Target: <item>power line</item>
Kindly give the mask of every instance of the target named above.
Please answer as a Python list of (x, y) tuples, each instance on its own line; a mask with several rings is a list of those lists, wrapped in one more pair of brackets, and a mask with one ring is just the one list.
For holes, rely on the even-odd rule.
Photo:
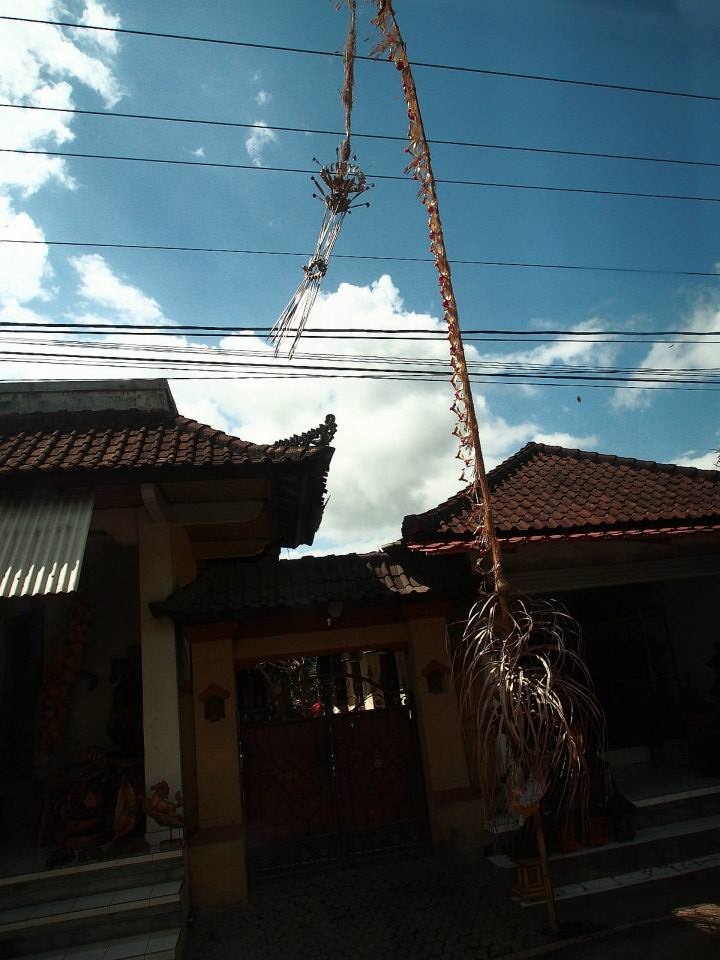
[[(23, 149), (17, 148), (0, 148), (0, 153), (133, 162), (179, 166), (242, 170), (258, 172), (314, 175), (316, 170), (304, 168), (261, 166), (209, 161), (83, 153), (77, 152)], [(595, 188), (581, 188), (445, 178), (436, 178), (437, 184), (562, 193), (699, 202), (720, 203), (720, 197), (668, 194), (649, 192), (621, 191)], [(375, 180), (414, 182), (408, 176), (400, 175), (369, 173), (369, 177)]]
[[(0, 243), (107, 249), (121, 249), (178, 252), (308, 258), (311, 252), (291, 251), (260, 250), (237, 248), (107, 242), (44, 240), (12, 238), (0, 238)], [(713, 271), (687, 270), (572, 264), (470, 259), (449, 259), (451, 265), (467, 265), (497, 267), (602, 272), (715, 278), (720, 278), (720, 273)], [(431, 257), (396, 256), (369, 254), (333, 254), (333, 259), (342, 259), (368, 261), (419, 263), (434, 263)]]
[[(720, 392), (717, 380), (678, 380), (673, 382), (640, 378), (588, 377), (542, 378), (540, 374), (520, 374), (507, 378), (494, 374), (472, 373), (472, 382), (490, 385), (556, 387), (620, 389), (671, 390), (710, 392)], [(446, 375), (423, 374), (409, 371), (376, 372), (372, 371), (352, 372), (340, 371), (320, 367), (313, 371), (292, 372), (231, 367), (222, 375), (202, 376), (215, 368), (199, 365), (197, 371), (183, 379), (225, 379), (234, 380), (249, 379), (282, 380), (344, 379), (444, 384)], [(0, 355), (15, 363), (43, 363), (66, 366), (69, 358), (77, 366), (103, 367), (121, 369), (147, 369), (186, 372), (194, 368), (187, 364), (162, 363), (158, 361), (139, 358), (109, 358), (108, 362), (99, 357), (89, 357), (85, 354), (37, 355), (0, 351)], [(526, 377), (536, 377), (532, 381)]]
[[(342, 57), (342, 52), (212, 37), (86, 24), (76, 22), (2, 15), (0, 20), (28, 23), (133, 36), (265, 50), (287, 53), (336, 58)], [(720, 96), (657, 88), (568, 78), (542, 74), (532, 74), (426, 61), (409, 61), (411, 66), (429, 69), (540, 82), (653, 95), (712, 102), (720, 102)], [(383, 63), (382, 59), (365, 55), (357, 55), (356, 60)]]
[[(138, 324), (113, 322), (84, 324), (44, 322), (32, 323), (25, 321), (0, 321), (0, 329), (48, 332), (69, 331), (73, 332), (106, 331), (146, 331), (157, 334), (193, 332), (216, 333), (226, 336), (244, 333), (256, 336), (265, 336), (273, 330), (271, 326), (245, 325), (239, 327), (199, 324)], [(597, 330), (550, 328), (542, 330), (519, 330), (508, 328), (468, 328), (463, 330), (463, 335), (500, 335), (510, 337), (522, 337), (529, 333), (547, 337), (566, 336), (591, 338), (613, 336), (629, 336), (639, 338), (649, 336), (720, 336), (720, 330), (700, 331), (685, 329), (635, 331), (622, 329)], [(383, 335), (413, 336), (417, 335), (432, 339), (446, 340), (447, 330), (435, 328), (377, 328), (340, 327), (315, 330), (315, 334), (334, 339), (352, 338), (362, 335), (373, 337)]]
[[(439, 383), (438, 379), (427, 379), (418, 377), (366, 374), (340, 374), (336, 373), (311, 375), (281, 372), (276, 374), (270, 373), (230, 373), (221, 374), (207, 374), (195, 373), (187, 375), (172, 374), (169, 379), (178, 380), (209, 381), (268, 380), (329, 379), (367, 380), (380, 381), (405, 381), (410, 380), (414, 383)], [(686, 386), (625, 384), (618, 387), (613, 384), (603, 383), (582, 383), (581, 390), (604, 389), (680, 391), (685, 392), (720, 392), (720, 390), (710, 386)], [(578, 384), (559, 382), (536, 382), (531, 380), (506, 382), (501, 380), (488, 381), (479, 376), (471, 375), (472, 383), (495, 386), (534, 386), (540, 388), (563, 388), (578, 389)], [(157, 369), (157, 364), (138, 362), (123, 364), (109, 362), (100, 364), (82, 359), (75, 360), (73, 366), (102, 367), (112, 369)], [(25, 359), (21, 357), (12, 362), (30, 362), (40, 364), (67, 366), (66, 361), (57, 359)], [(36, 379), (23, 381), (13, 377), (13, 381), (7, 381), (0, 378), (0, 382), (36, 382)]]
[[(244, 129), (268, 129), (273, 131), (317, 135), (342, 136), (344, 131), (278, 125), (160, 115), (43, 106), (23, 104), (0, 103), (0, 108), (8, 108), (71, 114), (76, 115), (106, 117)], [(568, 149), (491, 143), (435, 138), (427, 141), (434, 145), (563, 156), (631, 161), (716, 168), (720, 168), (720, 162), (704, 161), (646, 155), (624, 154)], [(371, 133), (361, 133), (353, 131), (353, 138), (406, 143), (406, 136)]]
[[(62, 356), (71, 348), (93, 348), (111, 350), (117, 360), (127, 362), (158, 363), (157, 359), (146, 354), (161, 354), (159, 362), (176, 366), (203, 367), (204, 363), (219, 358), (229, 365), (251, 369), (294, 370), (294, 364), (276, 359), (272, 363), (267, 350), (212, 349), (188, 345), (151, 344), (143, 347), (141, 356), (126, 357), (125, 351), (138, 348), (137, 344), (120, 341), (48, 340), (13, 338), (7, 345), (7, 351), (30, 357), (36, 354), (32, 351), (17, 351), (18, 346), (45, 347), (54, 348), (52, 356)], [(559, 375), (563, 378), (574, 378), (587, 374), (626, 379), (625, 374), (633, 381), (650, 382), (681, 382), (720, 383), (720, 367), (624, 367), (615, 365), (579, 364), (556, 362), (547, 363), (509, 359), (493, 360), (483, 358), (469, 362), (471, 372), (481, 375), (506, 377), (532, 375), (553, 379)], [(314, 361), (303, 368), (315, 371), (342, 371), (407, 372), (407, 368), (422, 364), (436, 369), (420, 371), (424, 374), (447, 379), (450, 364), (446, 357), (412, 357), (370, 354), (327, 353), (295, 353), (294, 359)], [(347, 366), (351, 362), (362, 363), (383, 362), (383, 368), (354, 367)], [(409, 373), (415, 377), (415, 371), (410, 368)]]
[[(243, 371), (262, 372), (290, 372), (302, 375), (339, 375), (350, 373), (401, 376), (407, 379), (428, 378), (440, 382), (448, 380), (448, 370), (417, 367), (399, 370), (384, 363), (378, 366), (355, 366), (347, 364), (322, 365), (317, 363), (298, 363), (294, 361), (266, 359), (253, 362), (235, 360), (223, 357), (182, 358), (135, 356), (88, 353), (86, 348), (80, 353), (56, 349), (49, 353), (12, 350), (8, 344), (8, 349), (0, 351), (0, 356), (17, 356), (25, 362), (32, 362), (34, 357), (74, 359), (120, 362), (129, 367), (141, 363), (169, 369), (200, 369), (204, 371), (226, 368)], [(626, 383), (664, 384), (669, 383), (686, 385), (696, 383), (708, 385), (720, 383), (720, 378), (703, 376), (707, 371), (692, 371), (692, 375), (675, 376), (675, 371), (649, 376), (640, 368), (627, 375), (609, 368), (591, 368), (587, 373), (568, 370), (534, 370), (486, 369), (487, 364), (476, 363), (474, 372), (493, 383), (496, 379), (516, 380), (530, 375), (539, 380), (580, 383), (589, 382), (606, 382), (622, 386)], [(412, 362), (427, 363), (423, 358)], [(379, 359), (370, 356), (370, 362)], [(109, 344), (101, 344), (106, 350)], [(117, 345), (122, 350), (127, 346)], [(95, 348), (101, 345), (89, 344)]]

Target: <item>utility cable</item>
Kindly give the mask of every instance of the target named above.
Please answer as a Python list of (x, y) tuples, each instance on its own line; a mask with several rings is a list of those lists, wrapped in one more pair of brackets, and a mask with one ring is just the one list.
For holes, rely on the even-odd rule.
[[(220, 247), (186, 246), (180, 245), (48, 240), (12, 238), (0, 237), (0, 243), (107, 249), (119, 249), (176, 252), (308, 258), (309, 252), (262, 250)], [(450, 264), (496, 267), (600, 272), (695, 277), (720, 278), (718, 271), (685, 270), (573, 264), (471, 259), (448, 259)], [(388, 262), (423, 263), (434, 263), (431, 257), (422, 257), (362, 254), (334, 254), (335, 259)]]
[[(265, 361), (269, 359), (267, 350), (250, 350), (225, 347), (220, 349), (198, 345), (157, 343), (140, 346), (131, 340), (44, 339), (34, 338), (30, 339), (14, 336), (7, 343), (8, 349), (20, 346), (38, 347), (110, 349), (121, 357), (129, 349), (141, 350), (145, 354), (162, 354), (165, 361), (178, 362), (188, 357), (193, 361), (220, 358), (242, 362), (248, 359)], [(712, 376), (720, 376), (720, 367), (623, 367), (615, 364), (571, 363), (556, 362), (544, 363), (510, 357), (491, 359), (487, 357), (469, 361), (469, 366), (479, 372), (487, 370), (552, 373), (630, 374), (634, 377), (651, 375), (683, 376), (703, 379)], [(447, 357), (412, 357), (377, 354), (356, 354), (340, 352), (326, 353), (297, 352), (293, 358), (313, 361), (313, 366), (323, 370), (325, 362), (329, 364), (383, 362), (388, 369), (422, 364), (438, 368), (443, 372), (449, 367)], [(281, 365), (275, 362), (273, 369)]]
[[(7, 108), (73, 114), (71, 115), (106, 117), (244, 129), (267, 129), (279, 132), (297, 133), (315, 135), (342, 136), (342, 131), (277, 125), (147, 114), (43, 106), (26, 104), (0, 103), (0, 108)], [(716, 168), (720, 168), (720, 162), (705, 161), (638, 154), (625, 154), (569, 149), (490, 143), (449, 139), (429, 139), (427, 143), (434, 145), (573, 157), (580, 158), (593, 158)], [(353, 131), (353, 138), (407, 143), (407, 136), (372, 133), (360, 133)]]
[[(263, 166), (259, 167), (253, 164), (241, 164), (195, 160), (84, 153), (78, 152), (22, 149), (18, 148), (0, 148), (0, 153), (100, 160), (120, 161), (179, 166), (242, 170), (258, 172), (313, 175), (318, 171), (304, 168)], [(450, 185), (590, 195), (715, 203), (720, 203), (720, 196), (704, 196), (611, 190), (585, 187), (581, 188), (445, 178), (436, 178), (436, 183)], [(413, 180), (406, 175), (367, 173), (368, 178), (375, 180), (400, 181), (412, 184)]]
[[(222, 369), (296, 373), (302, 375), (342, 375), (348, 373), (401, 376), (406, 379), (429, 378), (442, 383), (447, 379), (446, 369), (418, 368), (399, 371), (385, 366), (322, 365), (318, 364), (274, 361), (269, 356), (266, 360), (252, 363), (212, 357), (193, 360), (189, 359), (155, 358), (88, 353), (86, 349), (79, 353), (62, 350), (29, 352), (12, 350), (8, 345), (8, 350), (0, 350), (0, 356), (18, 356), (25, 362), (32, 362), (34, 357), (57, 359), (78, 359), (90, 361), (110, 361), (130, 366), (143, 363), (165, 368), (208, 371)], [(473, 372), (491, 382), (497, 379), (514, 381), (529, 376), (542, 380), (579, 383), (590, 382), (605, 382), (621, 385), (625, 383), (671, 384), (682, 385), (697, 383), (705, 385), (720, 384), (718, 378), (677, 376), (668, 377), (598, 373), (584, 373), (549, 371), (523, 372), (519, 371), (482, 369)]]
[[(256, 325), (230, 326), (198, 324), (140, 324), (115, 322), (82, 324), (45, 321), (37, 323), (25, 321), (0, 321), (0, 329), (13, 330), (17, 328), (34, 331), (70, 331), (75, 333), (98, 330), (114, 332), (123, 331), (147, 331), (157, 334), (195, 332), (215, 333), (225, 336), (235, 336), (241, 333), (265, 337), (272, 327)], [(530, 332), (553, 339), (557, 336), (570, 336), (574, 338), (590, 338), (592, 343), (596, 337), (627, 336), (638, 338), (649, 336), (720, 336), (720, 330), (696, 331), (691, 329), (651, 330), (634, 330), (615, 329), (599, 330), (551, 328), (539, 330), (521, 330), (506, 328), (469, 328), (463, 330), (463, 335), (500, 335), (521, 338)], [(384, 335), (415, 336), (444, 340), (448, 337), (445, 330), (438, 328), (379, 328), (339, 327), (316, 330), (316, 334), (333, 339), (345, 339), (363, 335), (380, 339)]]
[[(10, 21), (80, 30), (95, 31), (123, 35), (255, 49), (323, 57), (342, 58), (342, 52), (195, 35), (85, 24), (69, 21), (0, 15), (0, 20)], [(436, 70), (566, 85), (712, 102), (720, 102), (720, 95), (702, 94), (661, 88), (577, 79), (548, 75), (496, 70), (478, 67), (422, 61), (409, 61), (410, 66)], [(382, 63), (386, 61), (370, 56), (357, 55), (358, 60)]]
[[(169, 378), (173, 380), (212, 381), (230, 381), (236, 383), (240, 380), (288, 380), (335, 379), (386, 381), (394, 381), (437, 384), (445, 382), (434, 378), (430, 379), (419, 377), (367, 374), (343, 374), (333, 373), (327, 374), (259, 373), (229, 373), (222, 374), (172, 374)], [(619, 387), (609, 383), (582, 383), (582, 390), (597, 389), (648, 390), (695, 392), (720, 392), (720, 388), (709, 386), (687, 386), (624, 384)], [(534, 386), (540, 388), (563, 388), (578, 389), (578, 384), (559, 382), (511, 381), (496, 380), (491, 382), (484, 379), (480, 376), (471, 375), (473, 383), (491, 386)], [(113, 369), (142, 369), (157, 370), (157, 365), (140, 361), (127, 364), (120, 364), (109, 362), (99, 364), (95, 362), (82, 359), (73, 361), (74, 366), (98, 367)], [(56, 366), (67, 366), (66, 361), (57, 359), (29, 359), (21, 357), (17, 359), (9, 358), (14, 363), (32, 363)], [(0, 377), (0, 382), (36, 382), (34, 380), (22, 381), (15, 377), (8, 381)]]

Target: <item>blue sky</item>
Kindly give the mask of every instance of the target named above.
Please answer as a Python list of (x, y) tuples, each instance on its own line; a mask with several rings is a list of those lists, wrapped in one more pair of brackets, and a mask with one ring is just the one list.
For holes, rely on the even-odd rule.
[[(265, 172), (260, 166), (308, 167), (333, 158), (337, 137), (279, 133), (247, 143), (252, 131), (118, 119), (0, 110), (0, 145), (258, 164), (256, 171), (233, 171), (85, 160), (54, 161), (0, 157), (0, 206), (4, 236), (289, 250), (311, 250), (322, 214), (306, 176)], [(339, 130), (341, 65), (337, 59), (153, 39), (99, 35), (0, 22), (0, 48), (7, 66), (0, 87), (2, 100)], [(710, 0), (491, 0), (445, 3), (397, 0), (396, 9), (412, 59), (720, 95), (720, 7)], [(330, 502), (319, 549), (375, 545), (396, 535), (401, 515), (428, 507), (456, 490), (446, 388), (420, 385), (282, 382), (275, 384), (176, 381), (174, 388), (184, 412), (259, 441), (306, 429), (332, 408), (340, 423)], [(301, 259), (48, 248), (16, 249), (0, 246), (0, 298), (6, 318), (265, 325), (273, 322), (299, 281)], [(594, 196), (444, 185), (439, 198), (451, 257), (713, 271), (720, 258), (720, 204)], [(421, 69), (415, 75), (429, 137), (715, 161), (720, 157), (720, 103)], [(634, 392), (574, 387), (535, 390), (497, 385), (477, 390), (483, 437), (491, 464), (536, 438), (637, 457), (711, 466), (720, 441), (717, 396), (710, 392)], [(464, 327), (720, 330), (720, 280), (463, 266), (453, 274)], [(347, 18), (328, 0), (217, 0), (209, 5), (176, 1), (0, 0), (2, 13), (333, 50), (342, 46)], [(432, 153), (437, 177), (720, 197), (719, 169), (439, 146)], [(437, 284), (431, 265), (333, 260), (311, 326), (418, 326), (438, 324)], [(376, 181), (370, 209), (357, 211), (346, 223), (335, 252), (426, 256), (425, 221), (412, 182)], [(560, 344), (523, 346), (521, 359), (720, 368), (720, 345), (660, 347)], [(398, 75), (387, 63), (357, 63), (355, 131), (403, 135), (406, 121)], [(406, 160), (401, 143), (357, 139), (354, 147), (367, 173), (400, 174)], [(2, 377), (118, 375), (115, 370), (0, 363)], [(368, 53), (370, 4), (360, 4), (359, 50)], [(490, 344), (482, 355), (499, 360), (513, 348)], [(157, 335), (156, 345), (184, 346)]]

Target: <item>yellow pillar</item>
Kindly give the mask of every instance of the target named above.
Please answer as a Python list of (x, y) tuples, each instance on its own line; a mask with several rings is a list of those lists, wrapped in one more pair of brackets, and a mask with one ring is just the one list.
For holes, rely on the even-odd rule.
[[(182, 789), (181, 754), (176, 644), (174, 625), (168, 618), (155, 618), (149, 607), (150, 602), (166, 599), (175, 587), (171, 533), (168, 525), (155, 523), (149, 520), (140, 522), (138, 528), (143, 714), (146, 794), (150, 795), (154, 784), (164, 781), (169, 785), (169, 800)], [(161, 842), (171, 838), (170, 830), (148, 817), (146, 838), (153, 848)], [(182, 831), (176, 831), (171, 835), (176, 838)]]
[[(484, 830), (478, 799), (472, 795), (457, 696), (449, 672), (450, 666), (446, 646), (446, 624), (443, 618), (416, 619), (409, 623), (411, 636), (409, 668), (411, 672), (424, 760), (429, 809), (435, 845), (439, 853), (448, 849), (455, 854), (465, 854), (485, 844), (487, 836)], [(440, 692), (431, 692), (423, 671), (427, 666), (441, 664), (447, 670)]]
[[(203, 640), (193, 643), (192, 658), (194, 704), (198, 831), (189, 841), (192, 897), (197, 906), (222, 906), (247, 901), (247, 886), (238, 740), (236, 697), (232, 637)], [(200, 698), (205, 690), (220, 687), (227, 696), (224, 700), (224, 717), (212, 719), (206, 717), (205, 702)]]

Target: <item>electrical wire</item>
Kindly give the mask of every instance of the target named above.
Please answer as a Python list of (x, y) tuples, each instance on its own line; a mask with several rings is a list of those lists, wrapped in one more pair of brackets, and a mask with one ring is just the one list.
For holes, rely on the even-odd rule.
[[(258, 172), (313, 175), (318, 171), (305, 168), (262, 166), (221, 162), (165, 158), (156, 158), (121, 155), (98, 154), (64, 151), (38, 150), (2, 147), (0, 153), (130, 162), (178, 166), (241, 170)], [(710, 196), (612, 190), (583, 187), (566, 187), (536, 184), (526, 184), (446, 178), (436, 178), (436, 183), (448, 185), (590, 195), (711, 203), (720, 203), (720, 197)], [(411, 178), (405, 175), (368, 173), (368, 179), (414, 183)]]
[[(185, 356), (202, 360), (215, 357), (248, 359), (268, 361), (268, 350), (225, 348), (220, 349), (188, 344), (147, 344), (141, 347), (131, 341), (123, 340), (110, 340), (92, 341), (85, 339), (25, 339), (14, 335), (7, 346), (60, 347), (64, 350), (70, 347), (111, 349), (119, 353), (129, 348), (140, 349), (145, 353), (170, 354), (173, 362)], [(614, 365), (582, 364), (556, 361), (545, 363), (511, 357), (502, 359), (469, 360), (469, 368), (484, 370), (492, 369), (522, 371), (630, 374), (634, 377), (652, 374), (674, 376), (704, 377), (720, 375), (720, 367), (626, 367)], [(313, 367), (323, 363), (372, 362), (381, 361), (388, 367), (424, 364), (439, 368), (443, 376), (448, 371), (447, 357), (412, 357), (376, 354), (296, 352), (293, 359), (304, 359), (314, 361)], [(274, 369), (293, 367), (292, 363), (275, 362), (269, 365)]]
[[(311, 253), (298, 251), (259, 250), (238, 248), (129, 243), (9, 238), (0, 237), (0, 243), (107, 249), (118, 249), (194, 253), (307, 258)], [(658, 276), (672, 276), (699, 277), (719, 279), (720, 273), (716, 271), (686, 270), (574, 264), (470, 259), (448, 259), (452, 265), (469, 266), (478, 266), (576, 271), (605, 272)], [(419, 257), (369, 254), (334, 254), (334, 259), (367, 261), (417, 263), (434, 263), (431, 257)]]
[[(197, 324), (146, 324), (111, 322), (96, 322), (84, 324), (44, 321), (37, 322), (19, 321), (0, 321), (0, 329), (24, 332), (112, 332), (146, 332), (154, 334), (185, 333), (189, 332), (204, 335), (238, 336), (244, 335), (265, 337), (272, 327), (255, 325), (232, 326)], [(625, 336), (637, 338), (628, 342), (645, 343), (642, 338), (650, 336), (694, 336), (707, 337), (720, 335), (720, 330), (696, 331), (691, 329), (649, 330), (633, 330), (615, 329), (599, 330), (548, 328), (543, 330), (521, 330), (506, 328), (466, 328), (462, 334), (471, 336), (502, 335), (511, 341), (522, 340), (528, 332), (545, 338), (543, 342), (557, 342), (556, 336), (572, 337), (571, 342), (581, 342), (581, 338), (586, 338), (592, 342), (611, 342), (606, 337)], [(382, 339), (386, 336), (396, 336), (400, 339), (412, 339), (423, 337), (427, 340), (446, 340), (447, 332), (440, 328), (381, 328), (337, 327), (313, 331), (319, 337), (330, 339)]]
[[(228, 46), (324, 57), (342, 58), (342, 52), (212, 37), (175, 33), (94, 25), (69, 21), (0, 15), (0, 20), (11, 21), (81, 30), (95, 31), (123, 35)], [(561, 77), (543, 74), (532, 74), (426, 61), (409, 61), (411, 66), (429, 69), (574, 86), (713, 102), (720, 102), (720, 96), (667, 89)], [(356, 55), (357, 60), (376, 63), (385, 61), (376, 57), (364, 55)]]
[[(107, 117), (173, 123), (179, 123), (218, 127), (248, 129), (267, 129), (279, 132), (299, 133), (313, 135), (342, 136), (344, 132), (323, 129), (195, 118), (149, 114), (42, 106), (26, 104), (0, 103), (0, 108), (17, 109), (71, 114), (81, 116)], [(583, 150), (514, 145), (434, 138), (428, 140), (428, 144), (445, 146), (573, 157), (578, 158), (591, 158), (715, 168), (720, 168), (719, 162), (641, 155), (587, 151)], [(353, 138), (407, 143), (407, 136), (373, 133), (360, 133), (353, 131)]]
[[(105, 344), (83, 344), (82, 352), (74, 353), (57, 344), (52, 352), (13, 350), (9, 343), (6, 350), (0, 350), (0, 356), (31, 364), (37, 358), (68, 361), (76, 359), (94, 363), (108, 361), (128, 367), (143, 365), (157, 368), (187, 371), (194, 369), (204, 372), (228, 369), (241, 374), (249, 372), (275, 374), (291, 373), (302, 376), (343, 376), (347, 374), (359, 374), (445, 383), (447, 379), (446, 363), (436, 370), (431, 366), (397, 369), (387, 364), (387, 358), (368, 357), (367, 362), (383, 360), (379, 366), (357, 365), (336, 362), (325, 364), (275, 361), (266, 354), (264, 360), (240, 361), (217, 355), (198, 359), (161, 357), (129, 356), (118, 351), (128, 349), (128, 345), (117, 344), (115, 354), (87, 353), (88, 346), (107, 350), (111, 345)], [(590, 382), (603, 382), (621, 386), (627, 383), (657, 385), (720, 385), (720, 371), (692, 370), (686, 372), (668, 369), (648, 376), (651, 371), (636, 367), (628, 374), (621, 368), (585, 368), (586, 372), (573, 370), (564, 366), (549, 370), (540, 367), (529, 369), (488, 368), (490, 364), (474, 362), (473, 373), (489, 382), (497, 380), (516, 381), (531, 376), (538, 381), (583, 383)], [(425, 359), (419, 358), (410, 362), (428, 364)], [(338, 359), (347, 359), (338, 354)]]
[[(176, 380), (206, 381), (283, 380), (333, 379), (388, 381), (399, 381), (404, 382), (411, 380), (413, 384), (422, 383), (441, 383), (442, 381), (414, 376), (363, 374), (295, 374), (286, 372), (244, 373), (231, 372), (223, 374), (172, 374), (169, 379)], [(720, 392), (720, 389), (710, 386), (681, 386), (664, 385), (624, 384), (619, 387), (610, 383), (582, 383), (582, 390), (595, 389), (649, 390), (695, 392)], [(493, 381), (484, 380), (481, 376), (471, 375), (473, 383), (491, 386), (532, 386), (540, 388), (552, 387), (578, 389), (578, 384), (560, 382), (510, 381), (497, 380)], [(101, 364), (83, 359), (73, 361), (73, 366), (85, 366), (94, 368), (157, 370), (157, 364), (145, 363), (139, 360), (126, 364), (107, 362)], [(67, 361), (58, 359), (26, 359), (21, 358), (12, 362), (67, 366)], [(15, 375), (11, 381), (0, 379), (1, 382), (36, 382), (36, 378), (20, 381)]]

